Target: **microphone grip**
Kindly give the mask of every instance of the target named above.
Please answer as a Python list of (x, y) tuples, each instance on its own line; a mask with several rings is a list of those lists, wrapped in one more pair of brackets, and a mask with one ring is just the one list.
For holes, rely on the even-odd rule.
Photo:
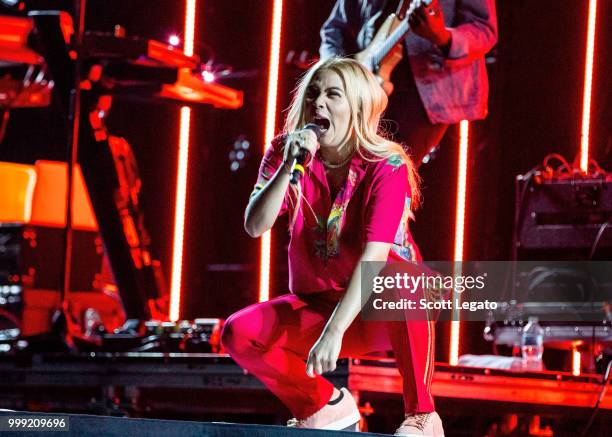
[[(294, 185), (298, 184), (300, 180), (303, 176), (305, 171), (304, 165), (308, 163), (311, 157), (309, 152), (306, 148), (301, 148), (295, 162), (292, 172), (291, 176), (290, 183)], [(317, 124), (313, 123), (309, 123), (302, 129), (307, 129), (312, 131), (315, 135), (318, 141), (322, 133), (320, 128)]]
[(305, 170), (304, 165), (308, 161), (310, 157), (310, 153), (305, 149), (300, 149), (300, 153), (296, 158), (292, 171), (290, 181), (291, 184), (294, 185), (298, 184), (304, 174)]

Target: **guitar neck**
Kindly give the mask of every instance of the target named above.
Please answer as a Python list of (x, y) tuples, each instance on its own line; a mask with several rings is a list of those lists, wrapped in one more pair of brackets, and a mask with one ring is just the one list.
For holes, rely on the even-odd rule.
[(408, 19), (404, 19), (395, 29), (381, 46), (375, 50), (372, 57), (373, 65), (379, 65), (380, 63), (387, 55), (393, 48), (409, 30), (409, 26)]
[(387, 38), (384, 43), (379, 46), (373, 53), (371, 58), (373, 66), (378, 66), (380, 63), (410, 29), (409, 23), (409, 19), (416, 9), (422, 6), (429, 6), (433, 0), (412, 0), (404, 15), (405, 10), (403, 0), (395, 15), (402, 18), (400, 23)]

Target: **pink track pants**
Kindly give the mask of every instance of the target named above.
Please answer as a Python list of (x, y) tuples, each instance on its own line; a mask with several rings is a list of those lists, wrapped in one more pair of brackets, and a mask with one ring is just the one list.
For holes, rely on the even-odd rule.
[[(331, 398), (334, 386), (322, 376), (310, 377), (306, 374), (305, 361), (310, 350), (320, 335), (342, 294), (336, 291), (304, 295), (287, 294), (262, 303), (253, 304), (231, 315), (226, 322), (222, 335), (222, 342), (226, 350), (238, 364), (261, 380), (289, 409), (296, 418), (301, 419), (308, 417), (323, 407)], [(399, 371), (403, 379), (403, 396), (406, 413), (418, 413), (435, 411), (430, 389), (434, 363), (434, 322), (425, 320), (409, 321), (363, 321), (359, 314), (343, 337), (340, 358), (361, 356), (372, 352), (393, 350)]]

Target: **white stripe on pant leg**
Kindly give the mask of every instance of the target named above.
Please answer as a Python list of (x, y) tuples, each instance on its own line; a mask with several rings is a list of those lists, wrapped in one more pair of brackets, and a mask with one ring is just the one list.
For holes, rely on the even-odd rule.
[[(430, 367), (431, 346), (432, 340), (431, 333), (431, 329), (430, 322), (427, 315), (427, 321), (426, 320), (427, 326), (428, 335), (427, 342), (427, 350), (426, 365), (424, 375), (424, 384), (428, 385), (427, 384), (427, 383), (429, 376)], [(427, 314), (427, 310), (426, 313)]]

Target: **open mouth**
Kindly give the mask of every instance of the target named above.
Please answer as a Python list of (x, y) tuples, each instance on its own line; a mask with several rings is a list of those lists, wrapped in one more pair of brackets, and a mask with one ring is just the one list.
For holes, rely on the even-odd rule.
[(327, 119), (323, 117), (318, 116), (314, 118), (313, 123), (317, 125), (321, 129), (321, 133), (324, 133), (329, 129), (330, 125), (330, 121)]

